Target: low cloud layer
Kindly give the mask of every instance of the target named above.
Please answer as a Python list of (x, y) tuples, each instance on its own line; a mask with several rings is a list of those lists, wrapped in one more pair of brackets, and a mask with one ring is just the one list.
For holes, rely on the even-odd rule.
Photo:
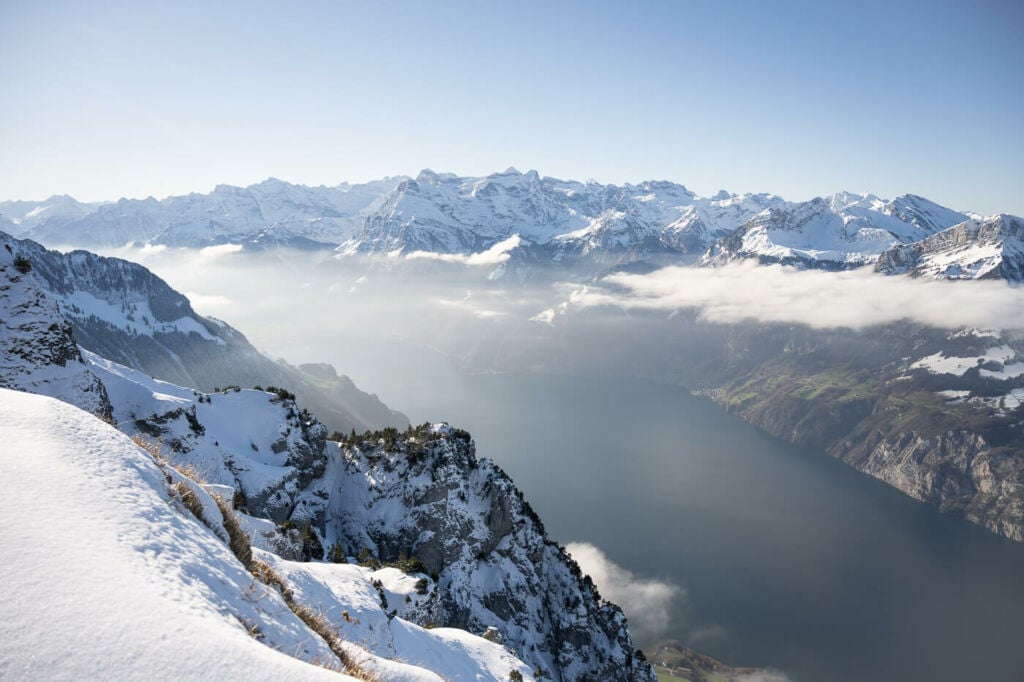
[(221, 244), (219, 245), (211, 246), (200, 249), (198, 255), (198, 259), (202, 261), (209, 261), (233, 254), (241, 253), (244, 248), (242, 244)]
[(1013, 287), (1002, 281), (940, 281), (881, 275), (865, 269), (837, 272), (801, 271), (781, 266), (764, 266), (749, 261), (718, 268), (668, 267), (646, 274), (616, 274), (603, 278), (598, 284), (573, 292), (572, 303), (579, 306), (611, 306), (657, 310), (700, 309), (703, 318), (714, 322), (731, 323), (747, 320), (806, 324), (816, 328), (860, 328), (908, 319), (937, 327), (991, 327), (1024, 330), (1024, 287)]
[(420, 251), (411, 252), (404, 257), (408, 260), (423, 259), (454, 263), (459, 263), (469, 266), (493, 266), (507, 261), (510, 257), (510, 252), (519, 246), (521, 242), (520, 236), (516, 234), (482, 252), (470, 254), (449, 254)]
[(673, 601), (686, 595), (680, 587), (667, 582), (642, 578), (611, 561), (599, 548), (587, 543), (570, 543), (565, 547), (579, 565), (583, 572), (591, 577), (600, 592), (602, 597), (620, 606), (629, 620), (630, 631), (636, 641), (642, 645), (653, 643), (666, 633), (670, 624), (670, 611)]

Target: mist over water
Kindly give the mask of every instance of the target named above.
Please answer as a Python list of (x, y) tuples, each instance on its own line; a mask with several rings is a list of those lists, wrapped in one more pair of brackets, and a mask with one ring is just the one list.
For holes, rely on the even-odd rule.
[[(501, 289), (483, 278), (487, 271), (460, 263), (419, 262), (416, 268), (387, 271), (347, 265), (322, 254), (282, 251), (253, 255), (222, 249), (199, 257), (167, 250), (134, 256), (189, 296), (199, 312), (219, 317), (244, 332), (258, 348), (293, 363), (325, 360), (416, 422), (446, 420), (473, 433), (480, 455), (496, 460), (515, 479), (558, 543), (571, 543), (604, 573), (606, 597), (620, 593), (642, 647), (670, 637), (733, 664), (779, 668), (798, 681), (1015, 679), (1024, 668), (1024, 579), (1024, 547), (919, 503), (823, 454), (778, 442), (656, 374), (649, 359), (664, 352), (699, 353), (715, 339), (680, 333), (680, 321), (608, 309), (577, 336), (560, 336), (556, 328), (528, 319), (564, 299), (578, 286)], [(624, 280), (615, 296), (657, 297), (659, 309), (665, 297), (635, 280)], [(543, 356), (554, 347), (560, 352), (558, 364)]]

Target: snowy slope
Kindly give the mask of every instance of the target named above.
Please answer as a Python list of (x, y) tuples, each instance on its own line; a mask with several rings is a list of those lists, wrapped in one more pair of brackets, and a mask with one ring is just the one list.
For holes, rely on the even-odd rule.
[[(0, 571), (7, 596), (0, 606), (0, 677), (7, 679), (148, 679), (157, 674), (174, 679), (352, 679), (316, 666), (341, 669), (341, 663), (324, 641), (295, 616), (278, 591), (258, 582), (219, 537), (221, 518), (207, 492), (171, 470), (165, 470), (124, 435), (76, 408), (53, 399), (0, 389), (0, 410), (5, 416), (5, 443), (0, 455), (0, 474), (8, 484), (0, 508), (0, 541), (6, 552)], [(530, 669), (501, 646), (461, 631), (429, 631), (384, 613), (382, 606), (364, 597), (377, 595), (372, 572), (358, 567), (296, 564), (283, 572), (289, 584), (296, 582), (292, 599), (337, 614), (361, 607), (367, 623), (377, 622), (393, 633), (382, 657), (357, 645), (358, 631), (342, 632), (347, 653), (366, 671), (383, 679), (424, 682), (505, 678), (512, 669), (531, 679)], [(187, 482), (200, 499), (204, 522), (185, 508), (170, 487), (172, 480)], [(36, 512), (40, 491), (60, 492), (60, 520)], [(328, 595), (314, 592), (308, 580), (299, 586), (293, 577), (319, 573), (333, 586)], [(257, 551), (256, 556), (282, 568), (290, 563)]]
[[(296, 651), (301, 658), (329, 661), (333, 655), (269, 589), (258, 587), (230, 551), (210, 530), (172, 503), (164, 472), (128, 438), (83, 411), (53, 399), (0, 389), (0, 410), (4, 415), (4, 443), (0, 453), (0, 473), (7, 484), (0, 505), (0, 543), (5, 549), (0, 571), (6, 597), (0, 602), (0, 677), (11, 679), (149, 679), (155, 671), (180, 679), (338, 679), (335, 675), (275, 651)], [(51, 492), (60, 503), (47, 514), (39, 514), (40, 495)], [(256, 624), (267, 639), (263, 645), (246, 632)]]
[(42, 201), (0, 201), (0, 228), (16, 236), (27, 234), (48, 224), (64, 224), (81, 218), (98, 209), (101, 204), (84, 204), (67, 195), (56, 195)]

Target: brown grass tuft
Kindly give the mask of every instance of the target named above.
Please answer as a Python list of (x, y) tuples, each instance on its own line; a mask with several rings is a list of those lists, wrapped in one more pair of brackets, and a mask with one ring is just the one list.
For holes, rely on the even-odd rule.
[(168, 461), (166, 456), (163, 452), (163, 445), (160, 440), (141, 434), (135, 434), (131, 439), (135, 444), (150, 455), (156, 462), (162, 466), (166, 465)]
[(323, 639), (331, 650), (343, 664), (345, 674), (370, 682), (376, 682), (376, 678), (360, 668), (344, 648), (342, 638), (323, 613), (294, 600), (294, 593), (283, 578), (271, 566), (257, 559), (252, 559), (250, 566), (251, 573), (263, 583), (277, 590), (294, 614), (315, 633)]
[[(345, 673), (366, 682), (379, 682), (375, 677), (362, 669), (343, 647), (343, 641), (324, 614), (294, 600), (294, 592), (280, 574), (268, 564), (253, 557), (249, 536), (242, 527), (232, 506), (217, 495), (211, 495), (223, 516), (223, 526), (229, 537), (229, 547), (242, 564), (256, 579), (277, 590), (293, 613), (324, 641), (341, 662)], [(199, 520), (209, 526), (203, 515), (203, 506), (194, 490), (185, 480), (173, 483), (169, 473), (167, 479), (171, 489), (189, 511)], [(163, 468), (171, 466), (160, 441), (140, 434), (131, 439), (146, 452)], [(182, 468), (173, 467), (184, 476), (202, 486), (204, 482), (194, 466), (190, 465)], [(249, 626), (243, 623), (248, 633), (256, 639), (263, 639), (258, 625)], [(328, 668), (333, 667), (314, 660), (317, 665)]]
[(179, 481), (171, 485), (171, 489), (183, 503), (187, 510), (191, 512), (195, 517), (203, 523), (208, 524), (203, 515), (203, 506), (195, 492), (187, 482), (183, 481)]
[(229, 537), (229, 547), (242, 564), (249, 570), (253, 561), (251, 543), (248, 535), (241, 525), (232, 507), (217, 495), (212, 495), (223, 517), (223, 526)]

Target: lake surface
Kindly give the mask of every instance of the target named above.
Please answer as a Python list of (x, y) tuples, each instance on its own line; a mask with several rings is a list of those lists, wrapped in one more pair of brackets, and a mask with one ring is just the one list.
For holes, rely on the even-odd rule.
[(782, 670), (797, 682), (885, 680), (1024, 680), (1024, 547), (956, 518), (946, 516), (818, 452), (800, 449), (773, 439), (680, 388), (633, 381), (538, 376), (488, 375), (448, 378), (442, 391), (412, 390), (393, 402), (416, 422), (445, 419), (472, 432), (480, 455), (495, 459), (517, 482), (558, 543), (589, 542), (601, 548), (612, 560), (642, 576), (668, 580), (686, 589), (686, 598), (674, 602), (672, 626), (666, 635), (734, 665), (766, 666)]

